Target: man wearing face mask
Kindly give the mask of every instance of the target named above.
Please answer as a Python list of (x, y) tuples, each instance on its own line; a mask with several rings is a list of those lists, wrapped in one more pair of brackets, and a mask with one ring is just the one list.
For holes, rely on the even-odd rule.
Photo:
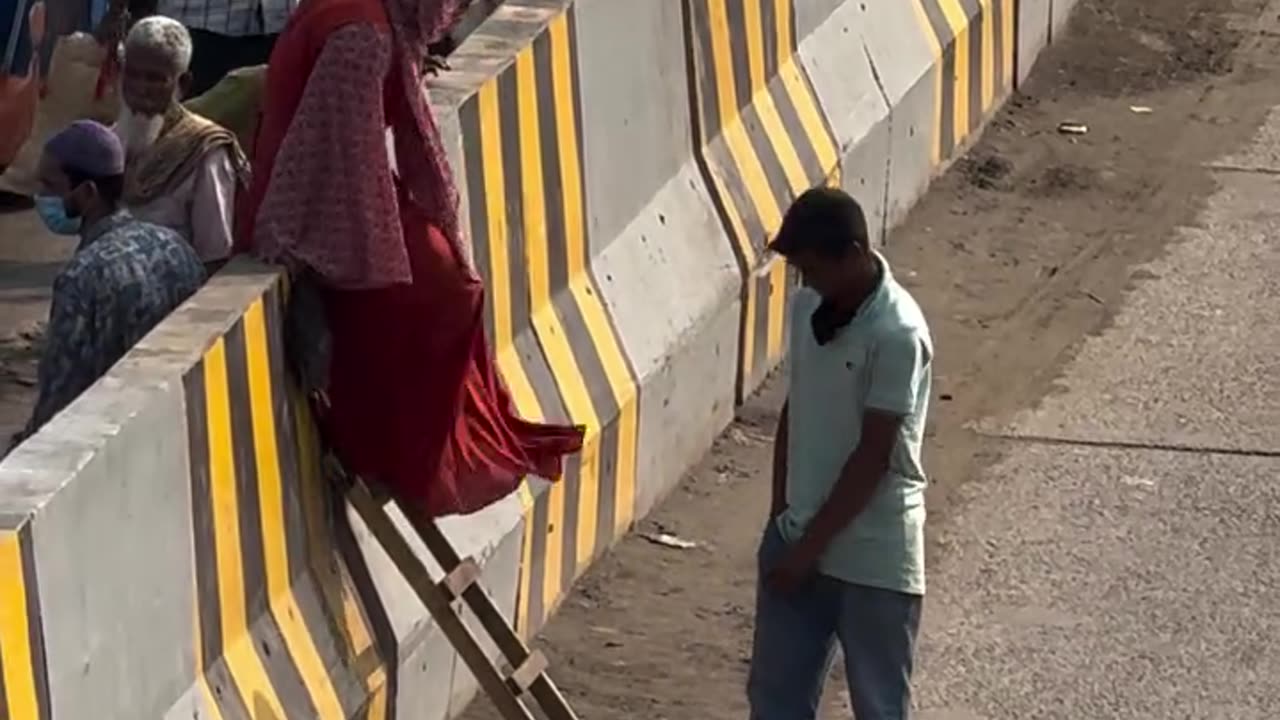
[(34, 433), (104, 374), (142, 337), (201, 286), (205, 277), (204, 268), (190, 245), (173, 230), (137, 220), (120, 205), (124, 179), (124, 151), (117, 137), (109, 128), (88, 120), (75, 122), (48, 141), (40, 161), (40, 191), (35, 200), (38, 214), (52, 232), (81, 238), (75, 253), (55, 279), (44, 348), (38, 367), (38, 399), (28, 424), (13, 438), (14, 445)]
[(115, 128), (127, 152), (124, 203), (137, 218), (174, 229), (187, 239), (207, 266), (223, 261), (230, 255), (235, 192), (247, 175), (247, 163), (233, 132), (184, 108), (179, 99), (188, 83), (192, 44), (188, 31), (176, 20), (155, 15), (141, 20), (129, 31), (125, 43), (121, 113)]

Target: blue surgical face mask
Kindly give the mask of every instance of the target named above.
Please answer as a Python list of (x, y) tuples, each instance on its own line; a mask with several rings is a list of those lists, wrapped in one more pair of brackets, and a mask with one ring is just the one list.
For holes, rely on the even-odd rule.
[(54, 195), (37, 195), (34, 199), (36, 210), (43, 222), (50, 231), (58, 235), (73, 236), (79, 233), (81, 226), (81, 217), (68, 217), (65, 202), (62, 197)]

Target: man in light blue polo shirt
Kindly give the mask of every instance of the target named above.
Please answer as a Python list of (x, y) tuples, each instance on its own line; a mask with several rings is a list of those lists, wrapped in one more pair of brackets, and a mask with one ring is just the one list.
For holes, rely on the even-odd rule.
[(908, 292), (894, 280), (886, 260), (871, 248), (864, 214), (856, 201), (838, 189), (818, 188), (801, 195), (789, 210), (772, 247), (800, 272), (804, 285), (793, 300), (790, 323), (790, 389), (778, 428), (774, 457), (773, 506), (759, 552), (759, 583), (753, 656), (748, 689), (752, 720), (813, 720), (838, 639), (846, 659), (846, 676), (856, 720), (896, 720), (909, 717), (913, 654), (925, 587), (923, 530), (925, 475), (919, 458), (930, 390), (932, 343), (923, 313)]

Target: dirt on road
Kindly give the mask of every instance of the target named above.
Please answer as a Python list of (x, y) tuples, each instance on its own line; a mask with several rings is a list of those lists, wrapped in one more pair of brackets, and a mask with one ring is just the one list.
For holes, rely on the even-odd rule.
[[(1278, 48), (1274, 34), (1257, 28), (1264, 0), (1081, 0), (1070, 31), (1042, 59), (1031, 79), (993, 121), (979, 143), (941, 179), (890, 240), (887, 255), (929, 315), (937, 346), (936, 390), (928, 434), (926, 462), (933, 482), (929, 497), (931, 533), (937, 533), (961, 500), (960, 486), (982, 483), (983, 469), (997, 460), (1000, 446), (969, 429), (976, 419), (1008, 416), (1053, 392), (1055, 377), (1083, 338), (1106, 327), (1132, 283), (1143, 279), (1140, 265), (1158, 256), (1179, 225), (1191, 219), (1215, 185), (1202, 165), (1246, 140), (1280, 101), (1280, 87), (1265, 67)], [(739, 720), (746, 716), (742, 690), (752, 627), (755, 549), (767, 504), (770, 444), (782, 391), (775, 382), (741, 410), (741, 417), (703, 462), (640, 529), (660, 529), (700, 543), (697, 549), (679, 551), (651, 544), (636, 534), (625, 539), (584, 578), (539, 640), (553, 660), (554, 676), (586, 720)], [(839, 686), (833, 683), (824, 718), (849, 717)], [(1088, 124), (1087, 135), (1062, 135), (1056, 128), (1064, 120)], [(946, 550), (931, 542), (930, 563), (947, 563)], [(482, 699), (468, 717), (494, 717)]]

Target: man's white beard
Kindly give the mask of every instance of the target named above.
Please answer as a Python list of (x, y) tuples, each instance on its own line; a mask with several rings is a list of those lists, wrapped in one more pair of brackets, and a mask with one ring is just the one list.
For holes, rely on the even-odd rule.
[(158, 139), (162, 131), (165, 118), (163, 114), (157, 115), (142, 115), (134, 112), (123, 101), (116, 125), (116, 132), (124, 146), (127, 155), (134, 156), (150, 148)]

